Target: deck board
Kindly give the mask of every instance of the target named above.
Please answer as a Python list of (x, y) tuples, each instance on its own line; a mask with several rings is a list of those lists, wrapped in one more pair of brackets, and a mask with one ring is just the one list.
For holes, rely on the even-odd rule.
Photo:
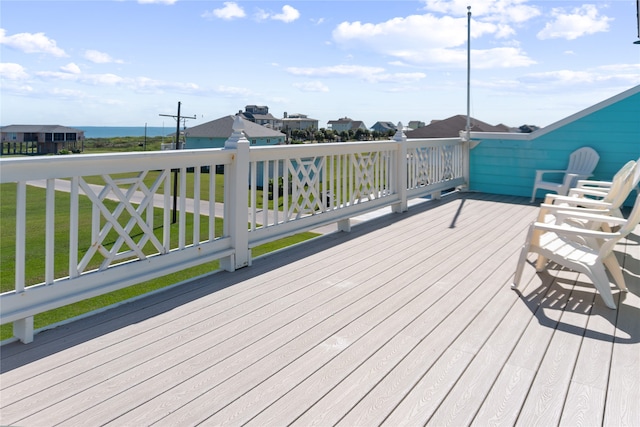
[(525, 268), (520, 293), (509, 288), (528, 224), (536, 217), (537, 207), (520, 198), (478, 194), (458, 194), (412, 207), (408, 213), (387, 215), (353, 226), (351, 233), (334, 233), (253, 261), (253, 265), (233, 273), (219, 272), (37, 335), (32, 345), (13, 343), (2, 347), (0, 424), (37, 425), (285, 425), (445, 425), (530, 424), (639, 425), (640, 386), (640, 227), (617, 249), (630, 292), (620, 298), (618, 311), (608, 309), (584, 276), (555, 268), (537, 274), (531, 265)]

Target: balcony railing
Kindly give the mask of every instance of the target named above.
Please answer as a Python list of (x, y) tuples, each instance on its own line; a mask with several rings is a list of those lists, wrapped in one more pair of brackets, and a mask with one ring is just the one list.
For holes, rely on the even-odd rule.
[[(409, 199), (429, 196), (438, 197), (442, 191), (468, 185), (468, 146), (461, 138), (413, 140), (407, 141), (400, 131), (392, 140), (379, 142), (341, 143), (250, 148), (238, 121), (234, 125), (234, 133), (222, 149), (188, 150), (137, 153), (28, 158), (1, 160), (1, 184), (16, 184), (15, 218), (2, 218), (2, 222), (15, 220), (15, 287), (0, 295), (1, 324), (13, 323), (14, 335), (25, 343), (33, 340), (33, 315), (215, 260), (228, 272), (251, 264), (251, 249), (261, 244), (332, 223), (342, 230), (349, 231), (349, 218), (387, 206), (398, 212), (406, 210)], [(44, 228), (27, 227), (27, 215), (34, 198), (27, 189), (30, 181), (45, 180)], [(32, 267), (30, 241), (45, 241), (42, 283), (27, 283), (26, 270)], [(56, 233), (57, 216), (69, 218), (69, 235), (62, 237)], [(56, 196), (61, 185), (70, 193), (62, 206)], [(59, 260), (68, 258), (68, 268), (64, 274), (59, 274)], [(216, 182), (216, 171), (224, 170), (222, 192)], [(177, 216), (177, 225), (172, 227), (172, 209)], [(86, 234), (90, 240), (79, 238)]]

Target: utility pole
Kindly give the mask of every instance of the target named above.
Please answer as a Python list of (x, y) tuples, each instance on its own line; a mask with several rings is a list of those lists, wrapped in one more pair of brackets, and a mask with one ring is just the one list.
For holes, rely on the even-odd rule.
[[(180, 123), (181, 117), (185, 122), (185, 129), (186, 127), (186, 119), (196, 119), (196, 116), (190, 117), (182, 117), (180, 112), (181, 108), (181, 102), (178, 102), (177, 115), (159, 114), (161, 116), (172, 117), (176, 119), (176, 124), (175, 151), (180, 149)], [(178, 169), (174, 169), (173, 192), (173, 211), (172, 224), (175, 224), (177, 221), (177, 198), (178, 176)]]

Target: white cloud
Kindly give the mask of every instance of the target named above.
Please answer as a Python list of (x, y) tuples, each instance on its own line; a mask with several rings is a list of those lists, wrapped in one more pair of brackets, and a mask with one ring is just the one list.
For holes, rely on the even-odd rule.
[(59, 48), (55, 40), (49, 38), (43, 33), (20, 33), (10, 36), (6, 36), (6, 32), (4, 29), (0, 29), (0, 43), (19, 50), (26, 53), (43, 53), (52, 55), (58, 57), (64, 57), (68, 56), (63, 49)]
[(21, 65), (14, 63), (0, 63), (0, 74), (3, 79), (14, 80), (23, 80), (28, 79), (29, 75)]
[(426, 74), (420, 72), (410, 73), (388, 73), (383, 67), (375, 67), (352, 65), (337, 65), (335, 66), (319, 67), (315, 68), (311, 67), (306, 68), (296, 67), (289, 67), (286, 71), (292, 74), (297, 75), (311, 77), (354, 77), (372, 83), (401, 83), (414, 82), (425, 78)]
[(63, 72), (40, 71), (35, 74), (42, 79), (51, 80), (70, 81), (99, 86), (112, 86), (124, 83), (128, 80), (112, 73), (102, 74), (86, 74), (72, 73), (67, 70)]
[(293, 86), (305, 92), (329, 92), (329, 88), (320, 81), (311, 81), (313, 82), (294, 83)]
[(171, 82), (143, 77), (139, 77), (134, 79), (128, 79), (123, 82), (124, 83), (133, 90), (140, 93), (162, 93), (166, 90), (171, 90), (176, 92), (193, 94), (202, 92), (202, 89), (196, 83), (189, 83)]
[(112, 58), (109, 54), (95, 50), (85, 50), (84, 58), (94, 63), (100, 64), (107, 63), (123, 63), (123, 61)]
[(557, 38), (563, 38), (569, 40), (575, 39), (585, 35), (593, 34), (599, 32), (606, 32), (609, 28), (609, 23), (614, 19), (599, 15), (598, 9), (594, 5), (586, 4), (567, 13), (563, 8), (554, 8), (552, 11), (553, 20), (545, 25), (545, 27), (536, 35), (541, 40)]
[(591, 85), (601, 83), (619, 83), (625, 85), (636, 85), (640, 84), (640, 64), (615, 64), (577, 71), (573, 70), (559, 70), (536, 73), (532, 73), (522, 77), (521, 81), (528, 84), (537, 84), (555, 86), (564, 86)]
[(296, 20), (300, 17), (300, 12), (296, 9), (289, 5), (284, 5), (281, 12), (282, 13), (274, 14), (261, 9), (258, 9), (254, 16), (257, 21), (272, 20), (278, 20), (283, 22), (288, 23), (292, 22)]
[[(405, 18), (399, 17), (377, 24), (357, 22), (343, 22), (336, 27), (332, 34), (334, 41), (347, 47), (366, 47), (389, 53), (399, 50), (410, 49), (418, 49), (426, 47), (447, 47), (458, 46), (466, 42), (466, 19), (447, 17), (439, 18), (429, 15), (412, 15)], [(484, 30), (476, 28), (478, 32), (487, 31), (486, 26)]]
[[(379, 24), (355, 22), (342, 22), (333, 31), (333, 40), (344, 47), (371, 51), (397, 58), (408, 64), (429, 65), (466, 66), (467, 18), (440, 17), (427, 14), (425, 15), (412, 15), (405, 18), (394, 18)], [(483, 51), (475, 49), (473, 54), (480, 62), (474, 63), (475, 66), (486, 68), (491, 66), (502, 67), (527, 66), (535, 62), (517, 47), (504, 48), (495, 48)], [(498, 38), (505, 38), (514, 34), (513, 29), (507, 25), (482, 22), (472, 22), (471, 33), (473, 38), (478, 38), (484, 35), (492, 35)], [(504, 41), (505, 45), (514, 44), (509, 41)], [(490, 56), (499, 55), (495, 59)]]
[(65, 72), (73, 74), (78, 74), (82, 73), (78, 65), (74, 63), (70, 63), (66, 65), (59, 68), (64, 72)]
[(484, 50), (471, 50), (471, 59), (474, 68), (482, 69), (499, 68), (523, 67), (532, 65), (537, 63), (535, 61), (522, 52), (520, 48), (516, 47), (500, 47)]
[(373, 67), (350, 65), (338, 65), (336, 66), (331, 66), (312, 68), (314, 67), (290, 67), (286, 69), (291, 74), (311, 77), (312, 76), (321, 76), (325, 77), (330, 76), (350, 76), (363, 77), (384, 72), (384, 68), (378, 67)]
[(216, 9), (210, 12), (205, 12), (201, 17), (209, 18), (213, 18), (213, 17), (225, 20), (231, 20), (239, 18), (243, 18), (247, 15), (242, 8), (238, 4), (234, 2), (224, 2), (224, 7)]
[(281, 21), (287, 23), (293, 22), (299, 18), (300, 14), (298, 10), (289, 5), (284, 5), (280, 14), (276, 14), (272, 16), (272, 19)]
[(424, 0), (425, 10), (435, 12), (457, 16), (466, 16), (468, 11), (467, 6), (472, 5), (471, 9), (472, 17), (476, 19), (480, 18), (484, 21), (517, 24), (524, 22), (541, 14), (540, 10), (534, 6), (530, 6), (526, 4), (528, 0), (502, 0), (480, 1), (471, 2), (468, 0)]

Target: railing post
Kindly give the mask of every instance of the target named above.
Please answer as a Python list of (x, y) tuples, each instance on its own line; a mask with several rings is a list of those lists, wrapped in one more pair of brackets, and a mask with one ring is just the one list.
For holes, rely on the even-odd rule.
[[(25, 292), (25, 279), (26, 263), (25, 259), (26, 249), (26, 181), (19, 181), (17, 185), (16, 210), (16, 227), (15, 282), (15, 292), (20, 293)], [(23, 343), (27, 344), (33, 341), (34, 331), (34, 318), (31, 316), (13, 321), (13, 335)], [(47, 211), (47, 215), (53, 215), (53, 212)], [(54, 255), (51, 253), (47, 253), (47, 257)]]
[(463, 169), (464, 185), (459, 189), (462, 191), (467, 191), (470, 187), (470, 152), (471, 146), (470, 131), (460, 131), (459, 135), (462, 141), (463, 146), (462, 151), (463, 159), (462, 161), (463, 165)]
[(395, 179), (396, 183), (396, 190), (400, 198), (400, 202), (392, 205), (392, 211), (396, 213), (404, 212), (408, 210), (407, 189), (408, 185), (407, 166), (407, 146), (406, 144), (407, 138), (403, 131), (403, 126), (400, 121), (397, 126), (397, 132), (392, 139), (398, 143), (396, 162), (396, 175)]
[(33, 316), (32, 316), (17, 320), (13, 322), (13, 333), (14, 337), (18, 338), (23, 344), (27, 344), (32, 342), (34, 338), (34, 320)]
[(231, 256), (221, 260), (221, 267), (228, 271), (232, 271), (250, 265), (250, 251), (248, 245), (248, 225), (249, 221), (248, 208), (249, 148), (249, 142), (243, 132), (243, 124), (240, 117), (236, 116), (233, 126), (233, 133), (225, 143), (225, 149), (232, 149), (237, 151), (230, 168), (229, 174), (225, 173), (225, 199), (225, 214), (224, 219), (228, 224), (228, 230), (235, 253)]

